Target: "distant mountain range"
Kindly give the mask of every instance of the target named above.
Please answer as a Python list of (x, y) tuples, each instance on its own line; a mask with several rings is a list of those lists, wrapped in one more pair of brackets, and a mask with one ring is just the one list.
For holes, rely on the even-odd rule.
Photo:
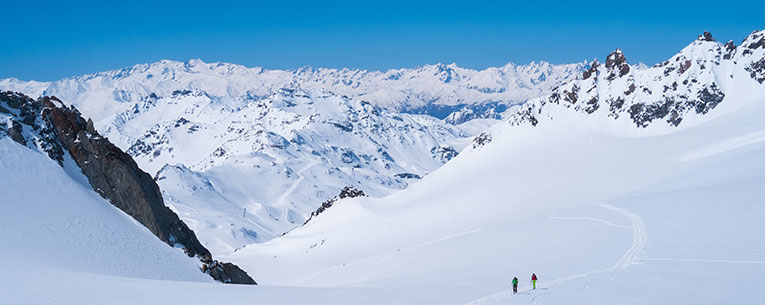
[(165, 61), (49, 82), (24, 82), (13, 79), (0, 80), (0, 88), (23, 92), (32, 96), (56, 96), (92, 119), (96, 128), (135, 159), (143, 169), (154, 175), (168, 204), (184, 219), (213, 253), (228, 253), (249, 243), (269, 240), (301, 224), (325, 201), (337, 195), (345, 186), (353, 186), (372, 196), (385, 196), (416, 181), (454, 157), (478, 133), (495, 122), (510, 107), (549, 92), (552, 88), (572, 79), (588, 67), (587, 63), (555, 65), (543, 62), (520, 66), (512, 64), (478, 71), (440, 64), (385, 72), (343, 69), (315, 69), (307, 67), (292, 71), (268, 70), (225, 63), (204, 63), (199, 59), (183, 62)]
[[(353, 69), (332, 69), (305, 67), (294, 70), (267, 70), (259, 67), (251, 68), (228, 63), (205, 63), (198, 59), (181, 62), (165, 60), (156, 63), (137, 65), (122, 69), (69, 78), (51, 82), (26, 82), (13, 79), (0, 80), (0, 88), (24, 92), (32, 96), (55, 95), (81, 108), (83, 112), (95, 118), (104, 118), (152, 96), (170, 97), (174, 92), (199, 91), (215, 99), (260, 100), (282, 90), (322, 91), (335, 95), (368, 102), (389, 111), (432, 115), (440, 119), (456, 115), (450, 122), (457, 124), (476, 117), (499, 118), (498, 114), (508, 107), (545, 94), (555, 87), (572, 79), (589, 66), (587, 62), (562, 65), (555, 65), (544, 62), (533, 62), (527, 65), (508, 64), (500, 67), (477, 70), (461, 68), (453, 64), (426, 65), (417, 68), (388, 70), (384, 72)], [(118, 102), (105, 106), (105, 101)], [(98, 100), (99, 106), (91, 105)]]

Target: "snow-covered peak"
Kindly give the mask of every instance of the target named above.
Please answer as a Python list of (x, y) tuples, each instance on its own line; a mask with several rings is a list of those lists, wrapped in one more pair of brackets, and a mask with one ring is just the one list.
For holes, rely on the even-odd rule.
[(716, 41), (715, 40), (712, 36), (710, 32), (706, 31), (703, 32), (703, 33), (698, 36), (697, 41), (712, 42)]
[(745, 39), (741, 47), (736, 47), (731, 43), (724, 45), (715, 41), (707, 31), (666, 61), (649, 68), (631, 66), (621, 50), (617, 49), (606, 57), (604, 68), (595, 60), (580, 79), (574, 80), (555, 89), (550, 95), (533, 100), (526, 104), (513, 110), (510, 121), (512, 125), (528, 123), (535, 125), (541, 122), (571, 116), (613, 126), (615, 130), (648, 129), (658, 132), (665, 132), (666, 128), (697, 123), (703, 121), (702, 117), (718, 107), (725, 108), (717, 113), (729, 112), (744, 102), (755, 100), (765, 94), (765, 86), (761, 86), (765, 78), (765, 45), (763, 35), (756, 31)]
[[(0, 88), (24, 92), (33, 96), (54, 95), (69, 101), (91, 117), (100, 118), (125, 110), (132, 103), (136, 103), (151, 96), (170, 96), (174, 91), (198, 90), (218, 99), (243, 99), (257, 100), (285, 88), (293, 89), (300, 88), (314, 90), (322, 89), (343, 96), (364, 100), (385, 109), (415, 113), (427, 114), (442, 118), (468, 107), (477, 113), (481, 105), (502, 105), (506, 107), (546, 94), (554, 87), (574, 78), (586, 64), (552, 65), (545, 62), (533, 62), (527, 65), (517, 65), (509, 64), (502, 67), (477, 70), (462, 68), (453, 63), (429, 65), (408, 69), (394, 69), (383, 72), (358, 69), (331, 69), (306, 66), (293, 70), (268, 70), (258, 67), (251, 68), (229, 63), (206, 63), (199, 59), (191, 59), (184, 62), (167, 60), (59, 80), (54, 82), (22, 82), (10, 79), (0, 80)], [(485, 117), (480, 112), (474, 117)]]

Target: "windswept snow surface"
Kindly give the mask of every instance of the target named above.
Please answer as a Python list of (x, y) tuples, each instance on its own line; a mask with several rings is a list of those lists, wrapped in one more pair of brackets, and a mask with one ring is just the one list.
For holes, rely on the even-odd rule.
[[(6, 136), (0, 136), (0, 232), (0, 259), (3, 263), (5, 272), (0, 273), (0, 288), (19, 280), (28, 281), (37, 277), (25, 278), (24, 271), (38, 269), (55, 269), (64, 272), (72, 272), (146, 279), (210, 282), (209, 276), (201, 273), (197, 261), (184, 255), (180, 250), (171, 248), (159, 240), (147, 229), (94, 192), (83, 175), (70, 157), (66, 154), (65, 169), (46, 155), (16, 143)], [(31, 285), (20, 290), (2, 294), (5, 303), (6, 297), (13, 293), (30, 294), (39, 288)], [(37, 292), (44, 296), (45, 290)], [(14, 270), (23, 273), (15, 275)]]

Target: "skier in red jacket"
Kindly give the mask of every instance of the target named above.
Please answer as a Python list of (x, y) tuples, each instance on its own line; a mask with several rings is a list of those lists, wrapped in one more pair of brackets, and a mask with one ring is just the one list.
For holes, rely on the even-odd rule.
[(531, 277), (531, 278), (533, 289), (536, 289), (536, 283), (538, 279), (535, 273), (533, 273)]

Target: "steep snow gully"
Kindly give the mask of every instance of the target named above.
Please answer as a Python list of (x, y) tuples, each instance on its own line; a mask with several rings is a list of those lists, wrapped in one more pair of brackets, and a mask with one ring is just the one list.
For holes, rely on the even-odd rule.
[[(614, 265), (607, 269), (596, 270), (549, 281), (542, 281), (538, 284), (539, 288), (536, 293), (529, 285), (519, 290), (519, 295), (533, 296), (531, 300), (535, 305), (539, 305), (543, 296), (562, 291), (571, 291), (571, 285), (565, 285), (573, 282), (582, 281), (584, 282), (581, 289), (587, 289), (590, 285), (613, 280), (613, 273), (618, 272), (623, 272), (632, 265), (640, 262), (647, 243), (646, 229), (642, 218), (629, 210), (604, 203), (598, 203), (593, 206), (599, 207), (628, 218), (631, 222), (631, 226), (625, 226), (613, 223), (607, 220), (594, 217), (570, 217), (549, 215), (547, 218), (561, 220), (594, 221), (618, 228), (630, 228), (632, 231), (632, 242), (630, 247)], [(513, 296), (512, 289), (507, 289), (491, 295), (469, 302), (468, 305), (485, 305), (498, 303)], [(607, 276), (606, 281), (600, 280), (593, 282), (589, 281), (590, 279)]]

